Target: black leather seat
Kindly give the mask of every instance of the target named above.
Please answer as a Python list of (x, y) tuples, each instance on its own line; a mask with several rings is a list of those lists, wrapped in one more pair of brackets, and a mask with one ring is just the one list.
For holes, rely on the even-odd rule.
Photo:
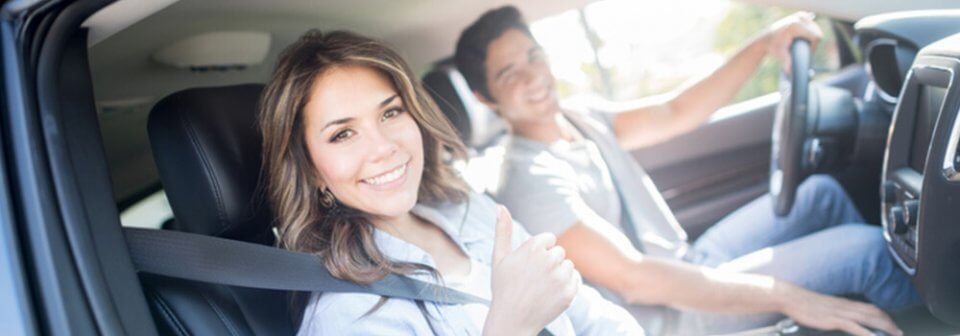
[(441, 63), (436, 66), (422, 78), (422, 84), (444, 114), (457, 130), (463, 142), (469, 146), (471, 144), (473, 137), (472, 125), (468, 114), (466, 106), (460, 96), (453, 82), (452, 77), (455, 70), (452, 65)]
[[(171, 94), (156, 104), (150, 114), (148, 124), (149, 135), (162, 182), (177, 222), (176, 230), (270, 245), (274, 242), (271, 223), (272, 217), (258, 186), (261, 165), (260, 138), (256, 125), (258, 102), (263, 86), (258, 84), (190, 89)], [(285, 292), (208, 284), (142, 274), (141, 279), (145, 294), (161, 334), (170, 335), (293, 335), (296, 327), (290, 316)]]
[(474, 98), (464, 78), (450, 61), (442, 61), (434, 65), (433, 69), (422, 78), (423, 85), (447, 118), (451, 121), (466, 146), (481, 153), (485, 148), (496, 144), (506, 132), (505, 125), (495, 113)]

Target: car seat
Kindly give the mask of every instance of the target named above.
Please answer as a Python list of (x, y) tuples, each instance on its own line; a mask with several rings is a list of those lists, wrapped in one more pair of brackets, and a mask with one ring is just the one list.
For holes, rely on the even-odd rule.
[[(258, 183), (260, 175), (260, 137), (256, 127), (256, 117), (262, 84), (190, 89), (174, 93), (158, 102), (151, 111), (148, 121), (149, 136), (163, 186), (178, 224), (176, 228), (181, 231), (269, 245), (275, 241), (271, 228), (272, 215), (262, 196)], [(296, 329), (289, 310), (285, 291), (265, 290), (203, 283), (140, 273), (142, 286), (161, 335), (293, 335)]]
[(491, 110), (475, 98), (464, 78), (450, 61), (436, 63), (432, 70), (425, 74), (422, 79), (422, 84), (444, 114), (457, 130), (463, 142), (474, 154), (483, 152), (486, 148), (499, 143), (506, 131), (505, 123)]

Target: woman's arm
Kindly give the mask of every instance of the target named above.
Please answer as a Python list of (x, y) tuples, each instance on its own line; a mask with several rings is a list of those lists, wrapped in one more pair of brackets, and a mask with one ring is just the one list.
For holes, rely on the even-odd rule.
[(535, 335), (549, 323), (558, 317), (571, 303), (581, 285), (581, 280), (572, 263), (566, 259), (563, 248), (556, 246), (556, 237), (551, 234), (543, 234), (532, 237), (515, 249), (513, 248), (515, 224), (504, 207), (498, 206), (498, 211), (491, 267), (492, 271), (491, 277), (492, 297), (490, 309), (484, 327), (483, 335)]

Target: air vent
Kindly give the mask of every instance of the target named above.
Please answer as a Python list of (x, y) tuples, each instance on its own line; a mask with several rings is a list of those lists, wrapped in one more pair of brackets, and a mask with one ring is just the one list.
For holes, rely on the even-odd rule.
[[(900, 88), (903, 82), (898, 71), (891, 71), (898, 68), (896, 49), (897, 47), (896, 42), (890, 39), (878, 39), (866, 47), (867, 64), (874, 82), (879, 90), (880, 97), (888, 102), (895, 103), (898, 97)], [(877, 69), (884, 69), (878, 71)]]

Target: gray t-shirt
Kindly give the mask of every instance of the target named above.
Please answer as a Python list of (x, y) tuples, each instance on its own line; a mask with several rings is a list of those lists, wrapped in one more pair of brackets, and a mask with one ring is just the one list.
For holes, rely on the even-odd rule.
[(608, 168), (595, 143), (588, 139), (580, 139), (570, 142), (564, 141), (548, 144), (515, 136), (509, 142), (503, 174), (506, 180), (497, 193), (498, 201), (508, 206), (512, 215), (532, 233), (548, 232), (560, 235), (571, 226), (589, 216), (597, 216), (619, 227), (621, 218), (621, 203)]
[(564, 110), (564, 116), (581, 134), (583, 138), (570, 142), (562, 141), (551, 144), (539, 142), (514, 135), (508, 141), (501, 174), (501, 180), (494, 193), (497, 200), (507, 206), (513, 216), (533, 234), (551, 232), (559, 235), (578, 222), (590, 220), (588, 216), (595, 215), (629, 235), (630, 227), (636, 236), (630, 238), (639, 242), (644, 254), (681, 259), (689, 249), (686, 236), (647, 173), (619, 145), (613, 132), (611, 114), (596, 111)]
[[(686, 236), (646, 172), (618, 144), (612, 129), (612, 114), (595, 111), (566, 110), (563, 115), (581, 134), (583, 138), (570, 142), (563, 141), (550, 144), (539, 142), (514, 135), (508, 142), (501, 174), (501, 180), (495, 193), (496, 199), (507, 207), (515, 219), (524, 225), (531, 234), (549, 232), (559, 235), (577, 223), (599, 218), (630, 236), (628, 227), (632, 227), (643, 253), (663, 257), (681, 259), (688, 250)], [(632, 305), (625, 307), (649, 333), (656, 334), (672, 323), (670, 310), (661, 306)], [(598, 288), (605, 298), (622, 305), (626, 302), (613, 292), (602, 288)]]

